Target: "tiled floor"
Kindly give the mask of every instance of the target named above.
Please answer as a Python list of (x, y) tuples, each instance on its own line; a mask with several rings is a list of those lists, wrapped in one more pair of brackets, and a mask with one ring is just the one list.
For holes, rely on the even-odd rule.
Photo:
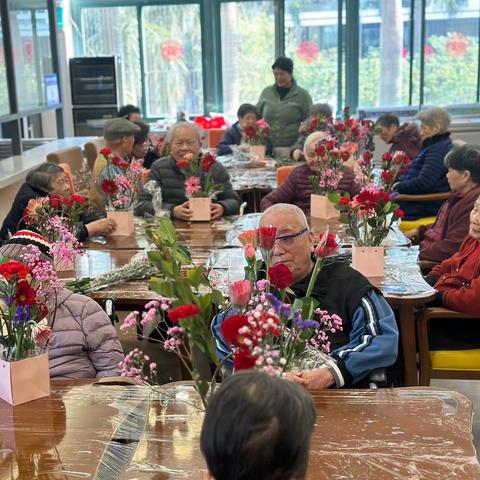
[(473, 438), (475, 447), (477, 451), (477, 457), (480, 461), (480, 381), (476, 380), (451, 380), (435, 379), (431, 381), (431, 386), (444, 388), (461, 393), (471, 400), (473, 405)]

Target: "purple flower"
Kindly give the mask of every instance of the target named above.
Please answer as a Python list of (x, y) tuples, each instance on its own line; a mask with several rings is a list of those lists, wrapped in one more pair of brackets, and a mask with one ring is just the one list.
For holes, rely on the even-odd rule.
[(317, 321), (308, 319), (304, 320), (300, 319), (296, 320), (296, 324), (299, 329), (303, 330), (311, 328), (317, 328), (319, 327), (319, 323)]
[(289, 318), (291, 314), (291, 305), (287, 304), (283, 304), (280, 309), (280, 315), (284, 317), (285, 318)]
[(395, 191), (394, 191), (390, 193), (389, 197), (390, 201), (394, 201), (399, 194), (399, 192)]
[(283, 304), (282, 303), (279, 299), (272, 294), (268, 294), (267, 297), (267, 298), (271, 304), (273, 309), (277, 315), (279, 313), (281, 309)]
[(30, 314), (30, 306), (26, 305), (28, 306), (17, 306), (15, 312), (13, 322), (16, 328), (24, 324), (29, 320)]

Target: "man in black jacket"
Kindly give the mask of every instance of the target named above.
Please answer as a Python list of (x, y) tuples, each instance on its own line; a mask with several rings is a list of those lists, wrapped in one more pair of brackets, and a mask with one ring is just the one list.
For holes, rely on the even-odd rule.
[[(193, 124), (183, 122), (173, 125), (169, 131), (168, 140), (171, 147), (171, 156), (154, 161), (150, 170), (149, 180), (155, 180), (161, 189), (163, 209), (170, 211), (172, 218), (189, 221), (190, 217), (189, 201), (185, 191), (185, 176), (176, 163), (189, 158), (195, 158), (201, 154), (201, 141), (199, 132)], [(240, 201), (231, 184), (228, 173), (220, 163), (216, 162), (211, 169), (213, 183), (222, 185), (223, 189), (212, 202), (211, 209), (211, 220), (219, 220), (222, 216), (237, 214), (239, 210)], [(135, 210), (135, 214), (141, 216), (155, 214), (152, 202), (152, 195), (144, 190), (140, 195)]]

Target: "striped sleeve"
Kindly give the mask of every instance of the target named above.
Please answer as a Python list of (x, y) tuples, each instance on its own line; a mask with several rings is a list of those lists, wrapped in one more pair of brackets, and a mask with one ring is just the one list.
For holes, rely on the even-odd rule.
[(358, 382), (364, 378), (373, 370), (389, 366), (395, 362), (398, 351), (398, 341), (399, 335), (394, 313), (382, 295), (372, 290), (363, 297), (360, 305), (355, 312), (352, 321), (352, 327), (349, 337), (349, 343), (332, 352), (332, 361), (327, 365), (335, 379), (337, 387), (349, 386)]

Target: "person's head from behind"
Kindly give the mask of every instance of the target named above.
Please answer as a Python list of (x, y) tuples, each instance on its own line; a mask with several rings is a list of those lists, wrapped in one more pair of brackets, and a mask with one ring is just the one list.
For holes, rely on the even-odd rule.
[(255, 106), (251, 104), (245, 103), (238, 108), (237, 115), (240, 126), (243, 128), (254, 125), (258, 119), (258, 114)]
[(140, 122), (141, 120), (141, 112), (139, 108), (133, 105), (129, 104), (128, 105), (122, 106), (119, 110), (117, 116), (117, 117), (122, 118), (124, 118), (132, 122)]
[(185, 122), (181, 122), (171, 126), (167, 135), (167, 141), (171, 149), (171, 155), (177, 162), (183, 160), (189, 161), (197, 157), (201, 151), (201, 139), (200, 132), (194, 124)]
[(315, 131), (308, 136), (305, 141), (304, 146), (304, 157), (309, 168), (314, 171), (319, 171), (321, 167), (321, 162), (326, 160), (327, 157), (320, 158), (316, 152), (316, 147), (318, 143), (327, 138), (327, 134), (322, 131)]
[(314, 234), (310, 232), (307, 220), (303, 211), (298, 207), (292, 204), (278, 203), (265, 210), (260, 219), (260, 226), (265, 227), (272, 226), (277, 228), (276, 238), (272, 253), (272, 265), (284, 264), (289, 268), (292, 273), (295, 282), (303, 279), (310, 273), (313, 267), (312, 254), (314, 250)]
[(320, 119), (325, 120), (333, 115), (333, 111), (330, 105), (326, 103), (319, 103), (312, 105), (312, 106), (309, 113), (310, 117), (320, 117)]
[(59, 166), (53, 163), (45, 162), (40, 165), (28, 173), (26, 179), (26, 183), (35, 189), (44, 192), (47, 194), (56, 194), (62, 196), (69, 194), (69, 185), (67, 177), (64, 170)]
[(234, 375), (225, 381), (210, 401), (205, 417), (201, 434), (201, 450), (206, 460), (210, 474), (216, 480), (299, 480), (305, 478), (308, 462), (311, 438), (316, 417), (313, 401), (307, 391), (297, 384), (256, 371), (246, 371)]
[(421, 122), (419, 128), (422, 141), (437, 135), (442, 134), (447, 132), (451, 122), (451, 118), (449, 114), (445, 109), (439, 107), (435, 107), (430, 109), (421, 111), (416, 115), (416, 119)]
[(140, 129), (134, 136), (134, 143), (132, 149), (132, 154), (137, 158), (144, 158), (148, 151), (148, 137), (150, 129), (149, 125), (145, 123), (141, 122), (134, 122)]
[(286, 57), (278, 57), (273, 64), (272, 68), (275, 80), (275, 84), (279, 87), (283, 88), (287, 88), (291, 87), (293, 79), (293, 62), (290, 58)]
[(140, 127), (134, 123), (122, 117), (123, 118), (115, 118), (105, 122), (103, 134), (106, 142), (106, 146), (112, 150), (116, 154), (122, 157), (124, 157), (131, 154), (134, 143), (134, 136), (140, 132)]
[(383, 141), (387, 143), (392, 143), (393, 139), (399, 128), (400, 124), (399, 117), (392, 113), (385, 113), (380, 116), (376, 122), (375, 129), (378, 134)]
[(476, 186), (480, 184), (480, 146), (467, 144), (457, 145), (445, 156), (444, 164), (448, 168), (447, 177), (451, 190), (456, 193), (465, 193)]

